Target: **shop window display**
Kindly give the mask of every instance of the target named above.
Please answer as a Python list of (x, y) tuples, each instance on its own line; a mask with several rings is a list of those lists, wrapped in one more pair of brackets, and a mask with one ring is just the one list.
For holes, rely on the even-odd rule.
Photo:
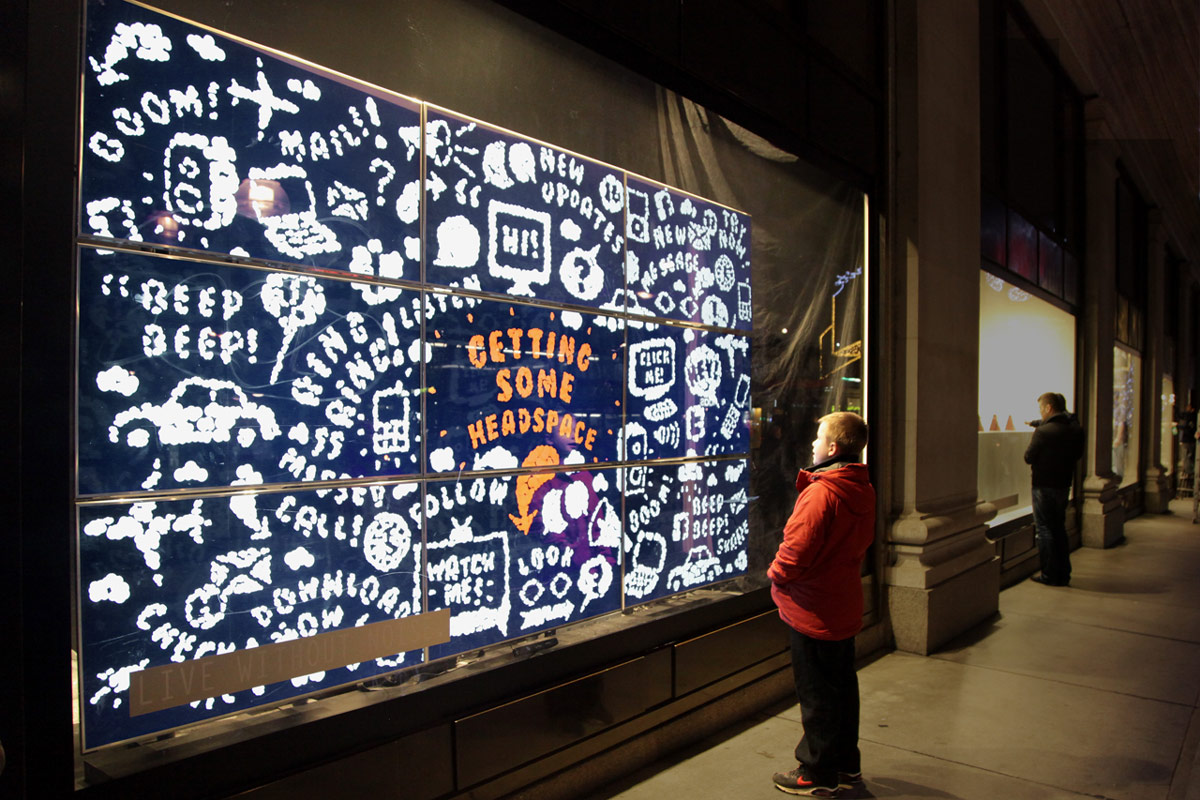
[(1169, 375), (1163, 374), (1160, 401), (1160, 450), (1159, 463), (1165, 472), (1172, 474), (1176, 472), (1175, 455), (1175, 449), (1174, 445), (1178, 432), (1175, 422), (1176, 406), (1176, 401), (1173, 378)]
[[(797, 412), (770, 441), (794, 449), (819, 411), (862, 406), (863, 209), (860, 195), (828, 180), (799, 192), (818, 209), (803, 233), (831, 257), (798, 289), (788, 245), (758, 265), (750, 256), (763, 230), (734, 201), (753, 192), (721, 183), (721, 202), (670, 185), (672, 157), (651, 178), (448, 109), (391, 93), (140, 6), (97, 0), (88, 4), (80, 203), (77, 499), (80, 689), (86, 750), (408, 669), (722, 581), (733, 592), (763, 584), (753, 568), (773, 546), (765, 523), (789, 503), (775, 476), (793, 467), (781, 451), (755, 465), (763, 445), (751, 398)], [(357, 657), (279, 673), (245, 666), (285, 645), (423, 619), (402, 650), (339, 639)], [(173, 702), (144, 702), (146, 693), (169, 694), (201, 658), (243, 678), (218, 694), (180, 693)], [(759, 378), (757, 343), (762, 323), (797, 356), (811, 336), (815, 366), (788, 359)], [(760, 300), (758, 285), (793, 290), (789, 302)], [(743, 147), (751, 134), (729, 125), (723, 148)], [(822, 395), (811, 411), (795, 401), (819, 383)], [(811, 320), (793, 318), (795, 306), (820, 310)], [(685, 99), (659, 98), (701, 114)]]
[(1053, 390), (1065, 395), (1068, 411), (1074, 411), (1075, 317), (990, 273), (981, 270), (980, 291), (980, 319), (978, 497), (996, 505), (999, 513), (993, 525), (1031, 512), (1030, 472), (1022, 457), (1034, 430), (1027, 422), (1037, 418), (1037, 396)]
[(1140, 431), (1139, 427), (1140, 403), (1139, 382), (1141, 378), (1141, 359), (1136, 353), (1122, 346), (1114, 346), (1112, 469), (1123, 487), (1137, 482), (1140, 466)]

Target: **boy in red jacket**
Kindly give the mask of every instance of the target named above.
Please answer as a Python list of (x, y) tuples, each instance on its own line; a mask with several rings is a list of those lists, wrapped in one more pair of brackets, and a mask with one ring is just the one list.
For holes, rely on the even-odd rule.
[(794, 752), (799, 765), (789, 772), (774, 774), (775, 787), (792, 794), (835, 798), (840, 790), (861, 782), (860, 752), (858, 748), (859, 694), (855, 665), (854, 637), (862, 627), (861, 563), (874, 538), (875, 493), (860, 457), (867, 440), (867, 425), (861, 417), (847, 411), (822, 416), (813, 446), (813, 468), (799, 471), (796, 484), (800, 494), (784, 530), (782, 543), (767, 573), (772, 582), (772, 596), (783, 620), (791, 629), (791, 646), (796, 693), (801, 707), (803, 735)]

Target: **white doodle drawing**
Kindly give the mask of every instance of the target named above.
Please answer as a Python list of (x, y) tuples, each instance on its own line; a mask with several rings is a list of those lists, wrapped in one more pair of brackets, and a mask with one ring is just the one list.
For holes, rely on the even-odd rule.
[(479, 262), (481, 247), (481, 238), (479, 232), (466, 216), (454, 215), (440, 222), (436, 232), (437, 246), (437, 255), (433, 263), (438, 266), (461, 268), (465, 269), (476, 266)]
[(173, 473), (173, 477), (176, 483), (182, 484), (188, 482), (193, 482), (202, 483), (208, 480), (208, 470), (203, 468), (193, 460), (189, 460), (185, 464), (178, 468)]
[(721, 561), (704, 545), (697, 545), (689, 551), (683, 564), (671, 570), (667, 578), (667, 587), (673, 591), (679, 591), (706, 583), (710, 583), (720, 578), (722, 571)]
[(98, 705), (104, 697), (110, 694), (114, 695), (112, 702), (112, 708), (119, 709), (123, 702), (123, 697), (130, 689), (130, 675), (134, 672), (145, 669), (151, 660), (147, 659), (141, 660), (138, 664), (119, 668), (110, 668), (100, 673), (96, 674), (96, 678), (105, 683), (89, 700), (90, 705)]
[(552, 268), (550, 235), (552, 219), (548, 212), (534, 210), (491, 198), (488, 208), (488, 268), (491, 276), (512, 281), (511, 293), (520, 296), (536, 297), (532, 284), (547, 285), (550, 279)]
[(189, 594), (184, 603), (185, 618), (193, 628), (204, 630), (211, 629), (225, 617), (230, 597), (234, 595), (251, 594), (261, 591), (272, 584), (270, 549), (265, 547), (233, 551), (215, 557), (210, 566), (210, 580)]
[[(402, 279), (404, 275), (404, 257), (397, 251), (384, 252), (382, 242), (377, 239), (370, 239), (366, 246), (357, 245), (352, 248), (352, 255), (349, 265), (350, 271), (359, 274), (395, 279)], [(402, 294), (402, 290), (396, 287), (385, 286), (356, 282), (352, 284), (369, 306), (395, 302)]]
[[(625, 426), (622, 439), (622, 459), (630, 461), (640, 461), (649, 458), (649, 449), (648, 432), (646, 428), (636, 421), (630, 421)], [(631, 468), (624, 471), (628, 485), (627, 492), (635, 493), (645, 488), (645, 468)]]
[(599, 296), (604, 284), (604, 271), (598, 261), (598, 253), (601, 245), (597, 244), (590, 249), (574, 248), (564, 258), (560, 270), (561, 278), (564, 286), (571, 295), (582, 301), (590, 301)]
[(583, 232), (581, 227), (571, 218), (564, 218), (559, 225), (559, 232), (562, 237), (569, 241), (579, 241)]
[(723, 374), (721, 362), (715, 351), (707, 345), (702, 345), (689, 352), (684, 365), (684, 378), (689, 391), (700, 400), (701, 405), (712, 407), (718, 405), (717, 392), (720, 386)]
[(652, 402), (664, 396), (674, 385), (678, 371), (676, 367), (676, 342), (668, 337), (659, 337), (635, 343), (629, 347), (629, 365), (628, 388), (630, 394), (647, 402)]
[(645, 418), (654, 422), (662, 422), (668, 420), (677, 414), (679, 410), (678, 406), (671, 398), (667, 397), (652, 404), (646, 407), (645, 412)]
[(431, 542), (428, 546), (428, 567), (430, 608), (450, 607), (454, 609), (450, 622), (450, 637), (459, 637), (494, 629), (506, 637), (511, 610), (510, 573), (510, 554), (507, 531), (473, 535), (469, 542)]
[(115, 365), (97, 374), (96, 379), (97, 388), (104, 392), (115, 392), (127, 397), (131, 396), (137, 392), (140, 384), (139, 380), (134, 372), (118, 365)]
[(342, 248), (333, 230), (318, 219), (317, 212), (319, 208), (311, 182), (305, 169), (298, 165), (281, 164), (275, 167), (266, 169), (252, 167), (248, 172), (248, 178), (252, 183), (256, 181), (277, 181), (292, 178), (302, 181), (307, 198), (307, 210), (262, 216), (258, 205), (252, 203), (253, 215), (263, 226), (266, 238), (278, 251), (295, 259), (304, 260), (326, 253), (339, 252)]
[[(628, 188), (626, 192), (627, 210), (626, 236), (631, 242), (650, 243), (650, 203), (648, 193), (634, 188)], [(637, 277), (630, 277), (631, 282)]]
[(703, 324), (715, 327), (729, 327), (729, 311), (723, 300), (715, 295), (707, 295), (702, 302), (700, 312)]
[(406, 521), (401, 515), (388, 512), (383, 512), (376, 515), (369, 524), (364, 534), (362, 547), (364, 556), (370, 564), (382, 573), (388, 573), (397, 569), (412, 549), (413, 539), (412, 534)]
[(395, 203), (396, 215), (403, 223), (410, 224), (415, 222), (419, 219), (420, 211), (420, 188), (419, 181), (415, 180), (407, 183)]
[(270, 384), (276, 382), (293, 339), (301, 328), (314, 324), (325, 311), (326, 303), (323, 287), (312, 277), (274, 273), (269, 273), (260, 295), (264, 309), (274, 317), (283, 329), (284, 334), (270, 379)]
[(506, 149), (504, 141), (496, 141), (489, 144), (484, 151), (482, 166), (483, 174), (486, 182), (501, 190), (505, 190), (515, 185), (515, 181), (508, 173), (506, 166)]
[(608, 173), (601, 181), (599, 189), (599, 195), (602, 207), (611, 214), (620, 213), (624, 204), (625, 188), (618, 177)]
[(294, 571), (310, 568), (314, 566), (316, 562), (315, 558), (307, 548), (302, 546), (294, 549), (285, 554), (283, 558), (286, 565)]
[[(326, 188), (326, 205), (330, 210), (330, 215), (343, 217), (356, 222), (365, 222), (369, 212), (369, 205), (366, 193), (354, 187), (345, 184), (334, 178), (333, 185)], [(391, 168), (390, 164), (386, 165)]]
[(386, 456), (398, 453), (407, 453), (411, 448), (411, 426), (413, 413), (410, 392), (398, 383), (391, 388), (376, 392), (372, 399), (372, 440), (373, 452), (377, 455)]
[(212, 34), (189, 34), (186, 38), (187, 43), (200, 57), (208, 61), (219, 62), (226, 60), (226, 53), (217, 43)]
[(737, 292), (738, 314), (739, 318), (743, 320), (748, 321), (752, 319), (751, 288), (749, 281), (743, 281), (737, 283)]
[(588, 541), (591, 546), (618, 548), (621, 544), (621, 523), (619, 514), (607, 498), (601, 498), (589, 517), (588, 526)]
[(717, 259), (714, 265), (715, 278), (718, 286), (721, 290), (727, 292), (732, 290), (734, 286), (736, 278), (736, 274), (734, 264), (731, 258), (723, 252)]
[(104, 63), (100, 63), (93, 57), (89, 57), (89, 63), (97, 74), (97, 79), (101, 86), (108, 86), (129, 78), (127, 74), (117, 72), (114, 67), (128, 57), (130, 49), (140, 59), (150, 61), (165, 61), (169, 60), (172, 43), (163, 33), (161, 27), (155, 24), (147, 24), (138, 22), (130, 24), (119, 23), (115, 26), (113, 36), (105, 51)]
[(665, 565), (668, 547), (665, 538), (649, 529), (642, 529), (639, 533), (628, 559), (624, 582), (624, 588), (627, 596), (637, 599), (649, 596), (657, 586)]
[(514, 178), (518, 181), (524, 183), (534, 182), (537, 178), (536, 159), (530, 145), (524, 142), (517, 142), (508, 147), (508, 162)]
[(686, 438), (691, 442), (696, 442), (700, 441), (704, 438), (706, 430), (706, 416), (704, 407), (700, 406), (691, 406), (686, 409), (684, 422)]
[(256, 87), (252, 89), (240, 85), (236, 79), (232, 80), (227, 90), (232, 98), (232, 104), (236, 106), (239, 102), (244, 100), (258, 105), (258, 126), (260, 131), (265, 131), (270, 126), (273, 115), (277, 112), (295, 114), (299, 112), (299, 106), (290, 100), (277, 96), (271, 87), (267, 78), (261, 69), (262, 63), (259, 59), (260, 69), (256, 77)]
[(132, 428), (141, 422), (152, 426), (159, 442), (167, 446), (231, 441), (235, 433), (243, 427), (267, 439), (273, 439), (281, 433), (272, 410), (248, 400), (244, 391), (233, 381), (193, 377), (184, 379), (173, 388), (168, 399), (160, 405), (145, 403), (118, 413), (109, 428), (109, 440), (117, 444), (124, 432), (127, 444), (131, 443)]
[(108, 602), (122, 604), (128, 600), (131, 594), (129, 585), (122, 576), (109, 572), (104, 578), (90, 582), (88, 589), (88, 596), (91, 603)]
[(164, 156), (164, 185), (163, 200), (165, 207), (179, 223), (214, 231), (229, 225), (237, 211), (236, 193), (239, 185), (236, 167), (237, 154), (224, 137), (178, 132), (172, 136)]

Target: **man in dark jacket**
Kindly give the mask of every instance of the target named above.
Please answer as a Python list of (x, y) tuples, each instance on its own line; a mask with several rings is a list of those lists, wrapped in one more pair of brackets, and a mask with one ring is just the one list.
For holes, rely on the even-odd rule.
[(1075, 474), (1075, 462), (1082, 456), (1084, 439), (1081, 427), (1073, 415), (1066, 414), (1064, 395), (1050, 392), (1038, 397), (1041, 420), (1037, 425), (1023, 458), (1032, 467), (1032, 502), (1041, 571), (1033, 580), (1050, 586), (1065, 586), (1069, 584), (1071, 569), (1065, 519), (1070, 487)]
[(772, 582), (772, 596), (783, 620), (791, 629), (793, 670), (797, 696), (800, 703), (803, 735), (794, 752), (799, 765), (789, 772), (774, 774), (774, 785), (787, 793), (835, 798), (840, 787), (849, 787), (862, 781), (858, 742), (859, 720), (859, 693), (854, 661), (854, 638), (862, 626), (861, 562), (874, 538), (875, 493), (860, 457), (868, 435), (864, 419), (850, 412), (839, 412), (822, 417), (813, 447), (813, 468), (799, 471), (796, 483), (800, 493), (783, 533), (783, 540), (767, 573)]

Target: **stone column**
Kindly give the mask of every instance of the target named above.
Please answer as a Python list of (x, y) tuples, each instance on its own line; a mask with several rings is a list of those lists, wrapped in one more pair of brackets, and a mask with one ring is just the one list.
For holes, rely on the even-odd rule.
[(889, 337), (887, 363), (880, 370), (885, 417), (880, 488), (888, 513), (888, 563), (884, 572), (891, 625), (898, 649), (925, 655), (998, 610), (999, 559), (984, 533), (995, 508), (977, 501), (977, 426), (980, 232), (979, 25), (977, 5), (953, 0), (895, 3), (895, 36), (887, 257), (882, 299), (883, 329)]
[(1081, 321), (1083, 329), (1083, 403), (1081, 418), (1086, 431), (1085, 474), (1081, 515), (1083, 546), (1105, 548), (1123, 539), (1124, 510), (1117, 493), (1119, 479), (1112, 473), (1114, 338), (1116, 291), (1116, 247), (1114, 225), (1116, 210), (1117, 148), (1104, 117), (1101, 101), (1091, 99), (1084, 108), (1087, 116), (1086, 181), (1086, 261), (1082, 266), (1085, 299)]
[(1149, 513), (1163, 513), (1167, 511), (1171, 492), (1168, 475), (1171, 469), (1169, 452), (1163, 454), (1161, 445), (1162, 415), (1162, 380), (1165, 369), (1164, 332), (1165, 304), (1174, 300), (1173, 292), (1169, 299), (1164, 290), (1164, 275), (1167, 233), (1163, 224), (1161, 211), (1153, 209), (1149, 212), (1148, 227), (1149, 238), (1147, 303), (1145, 319), (1145, 353), (1143, 395), (1149, 402), (1141, 421), (1150, 440), (1143, 450), (1147, 457), (1147, 467), (1144, 472), (1143, 487), (1145, 510)]

